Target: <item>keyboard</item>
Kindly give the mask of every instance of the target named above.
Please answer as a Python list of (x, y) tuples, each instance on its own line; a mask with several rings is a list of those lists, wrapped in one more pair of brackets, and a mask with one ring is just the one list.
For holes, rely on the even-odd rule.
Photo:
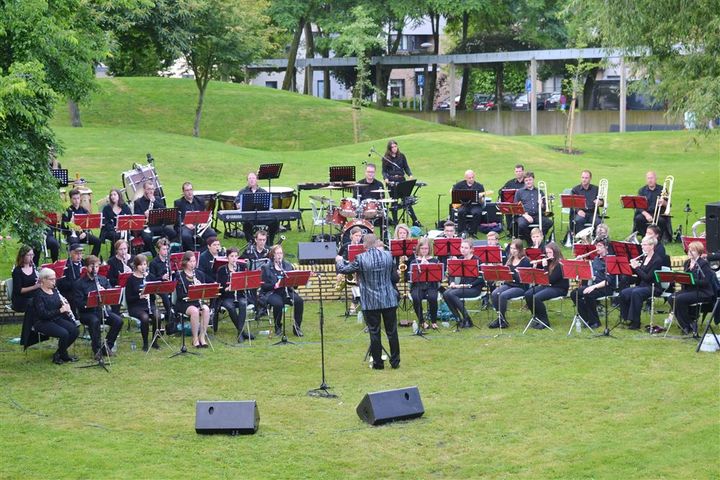
[(245, 222), (249, 221), (259, 223), (270, 221), (276, 221), (281, 222), (297, 220), (301, 218), (301, 211), (293, 209), (272, 209), (272, 210), (253, 212), (255, 211), (227, 210), (221, 210), (217, 212), (218, 219), (224, 222)]

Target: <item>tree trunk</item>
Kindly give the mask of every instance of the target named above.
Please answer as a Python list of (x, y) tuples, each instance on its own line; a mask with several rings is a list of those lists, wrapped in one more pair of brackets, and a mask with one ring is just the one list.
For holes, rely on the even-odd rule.
[(573, 153), (574, 120), (575, 112), (575, 105), (576, 103), (579, 78), (576, 77), (573, 81), (573, 85), (570, 108), (569, 111), (566, 128), (566, 132), (565, 147), (566, 153)]
[(202, 110), (204, 101), (204, 97), (208, 83), (209, 78), (204, 78), (195, 81), (198, 88), (199, 93), (198, 97), (198, 101), (196, 109), (193, 130), (193, 137), (199, 137), (201, 116), (202, 116)]
[(80, 114), (79, 105), (73, 99), (68, 99), (68, 108), (72, 127), (83, 127)]
[(592, 68), (587, 74), (585, 79), (584, 86), (582, 94), (582, 105), (579, 106), (584, 110), (587, 110), (591, 104), (591, 100), (593, 91), (593, 88), (595, 84), (595, 79), (597, 74), (598, 68)]
[(301, 17), (298, 22), (298, 26), (295, 32), (288, 56), (288, 62), (282, 86), (282, 90), (290, 91), (293, 87), (295, 83), (294, 81), (295, 73), (295, 65), (300, 39), (304, 29), (305, 21), (304, 17)]
[[(469, 66), (464, 66), (462, 72), (462, 76), (459, 102), (456, 108), (458, 110), (465, 110), (466, 108), (469, 80), (471, 70)], [(462, 25), (462, 31), (461, 44), (463, 53), (467, 53), (467, 36), (469, 20), (469, 12), (463, 12)]]
[[(425, 81), (425, 96), (424, 103), (425, 101), (424, 110), (427, 111), (432, 111), (434, 106), (435, 91), (437, 83), (437, 72), (438, 68), (437, 64), (433, 64), (428, 74), (428, 78)], [(430, 15), (432, 27), (433, 45), (433, 54), (437, 55), (439, 51), (439, 19), (440, 15), (433, 12)], [(454, 99), (450, 99), (450, 101), (454, 101)]]
[[(328, 68), (323, 68), (323, 98), (327, 99), (331, 98), (330, 72)], [(329, 57), (324, 57), (327, 58)]]
[[(382, 100), (386, 99), (389, 81), (393, 70), (392, 66), (387, 66), (382, 68), (376, 87), (378, 88), (377, 105), (380, 108), (384, 108), (386, 103)], [(392, 56), (396, 54), (402, 39), (402, 27), (396, 31), (396, 38), (391, 44), (389, 41), (389, 31), (388, 34), (388, 54)], [(379, 68), (378, 64), (375, 68)], [(380, 95), (381, 92), (384, 95)]]
[[(315, 52), (314, 41), (311, 22), (306, 22), (304, 26), (306, 49), (305, 59), (310, 59), (314, 58)], [(305, 79), (303, 91), (304, 95), (313, 95), (313, 67), (307, 64), (305, 71)]]

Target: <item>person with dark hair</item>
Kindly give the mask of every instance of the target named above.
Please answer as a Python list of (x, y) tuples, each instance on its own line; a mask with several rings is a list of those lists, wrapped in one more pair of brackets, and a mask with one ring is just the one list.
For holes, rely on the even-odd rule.
[[(133, 206), (133, 213), (137, 215), (145, 215), (146, 219), (149, 218), (149, 210), (166, 208), (166, 203), (162, 198), (154, 196), (156, 188), (154, 181), (148, 180), (143, 185), (143, 196), (134, 201)], [(155, 247), (153, 243), (153, 237), (156, 236), (164, 237), (171, 241), (176, 237), (176, 233), (172, 226), (168, 225), (153, 225), (145, 229), (141, 233), (144, 243), (144, 249), (150, 252), (153, 257), (156, 255)]]
[(16, 312), (25, 312), (28, 304), (37, 291), (40, 287), (38, 275), (34, 261), (34, 251), (29, 245), (22, 245), (18, 252), (12, 274), (13, 285), (11, 295), (11, 307)]
[(71, 204), (62, 215), (61, 223), (61, 227), (65, 233), (67, 242), (69, 247), (75, 244), (82, 243), (86, 243), (92, 245), (92, 255), (98, 256), (101, 248), (101, 240), (93, 235), (90, 231), (78, 230), (71, 228), (70, 224), (73, 220), (74, 214), (86, 214), (90, 213), (81, 205), (81, 192), (77, 189), (72, 189), (69, 193)]
[[(382, 161), (382, 175), (385, 181), (390, 187), (394, 187), (398, 183), (406, 180), (406, 174), (408, 180), (412, 180), (413, 176), (405, 155), (399, 151), (398, 145), (395, 140), (389, 140)], [(418, 220), (413, 208), (409, 203), (404, 205), (415, 226), (422, 227)], [(396, 203), (391, 206), (391, 211), (394, 224), (397, 224), (397, 213), (400, 206)], [(391, 196), (395, 197), (391, 192)]]
[(524, 178), (524, 188), (516, 191), (514, 201), (516, 203), (521, 202), (526, 213), (516, 217), (516, 221), (518, 229), (518, 236), (530, 243), (530, 225), (538, 223), (542, 215), (542, 230), (543, 234), (547, 233), (553, 225), (552, 220), (544, 215), (544, 213), (548, 200), (535, 186), (535, 177), (533, 172), (526, 172)]
[[(239, 261), (239, 252), (237, 248), (232, 247), (227, 250), (227, 255), (228, 263), (220, 268), (217, 273), (217, 280), (221, 287), (220, 306), (227, 311), (238, 332), (237, 341), (240, 343), (247, 339), (254, 339), (253, 335), (245, 331), (244, 327), (246, 322), (247, 300), (245, 291), (230, 291), (230, 282), (232, 273), (246, 271), (246, 261)], [(212, 327), (217, 331), (217, 319)]]
[(75, 296), (73, 291), (77, 280), (81, 277), (83, 265), (83, 255), (84, 249), (81, 244), (75, 243), (70, 246), (70, 256), (65, 266), (62, 277), (57, 282), (57, 287), (59, 291), (67, 300), (70, 304), (74, 313), (76, 310), (76, 306), (74, 303)]
[[(178, 211), (178, 220), (177, 225), (182, 244), (183, 251), (195, 250), (195, 240), (198, 230), (201, 225), (187, 224), (183, 225), (184, 219), (187, 212), (196, 211), (206, 211), (205, 204), (200, 198), (194, 196), (193, 186), (191, 182), (183, 182), (182, 189), (183, 196), (174, 202), (174, 206)], [(215, 237), (217, 234), (212, 228), (208, 226), (201, 235), (202, 240), (206, 240), (211, 237)], [(201, 249), (205, 249), (205, 242), (202, 242)]]
[(354, 196), (356, 198), (360, 197), (361, 200), (370, 199), (383, 199), (384, 193), (375, 191), (384, 189), (382, 182), (376, 179), (376, 165), (373, 163), (367, 163), (365, 167), (365, 177), (362, 179), (357, 181), (356, 186), (356, 192)]
[[(149, 335), (149, 327), (152, 321), (153, 331), (153, 335), (158, 328), (155, 309), (151, 302), (149, 294), (141, 294), (148, 277), (147, 268), (147, 258), (142, 254), (138, 254), (133, 261), (133, 273), (129, 276), (125, 288), (125, 292), (128, 309), (128, 314), (140, 321), (140, 327), (143, 344), (143, 351), (148, 351), (149, 347), (148, 337)], [(156, 341), (152, 343), (152, 348), (159, 349), (159, 346)]]
[[(443, 297), (448, 307), (452, 313), (458, 320), (460, 328), (471, 328), (473, 323), (464, 305), (463, 299), (468, 298), (474, 298), (480, 296), (485, 283), (481, 275), (476, 277), (454, 277), (449, 280), (448, 288), (443, 292)], [(479, 258), (474, 255), (473, 248), (473, 241), (470, 239), (463, 239), (460, 248), (461, 255), (457, 258), (465, 260), (474, 260), (479, 266)]]
[(545, 256), (541, 261), (543, 268), (548, 272), (550, 285), (538, 285), (528, 288), (524, 296), (525, 301), (528, 308), (534, 315), (535, 320), (530, 327), (541, 330), (551, 326), (550, 324), (544, 302), (551, 299), (567, 295), (569, 288), (569, 280), (564, 278), (562, 268), (560, 263), (564, 258), (557, 243), (551, 242), (545, 248)]
[(181, 263), (181, 269), (178, 275), (178, 280), (176, 288), (176, 297), (175, 312), (187, 315), (190, 318), (193, 346), (197, 348), (207, 348), (208, 344), (205, 342), (210, 321), (210, 306), (203, 304), (198, 300), (188, 300), (188, 292), (190, 286), (197, 284), (205, 283), (205, 278), (202, 272), (196, 269), (197, 262), (194, 251), (186, 251), (183, 255)]
[[(33, 325), (34, 331), (45, 336), (58, 338), (58, 349), (53, 355), (52, 363), (59, 364), (78, 361), (77, 357), (69, 355), (68, 349), (75, 341), (79, 333), (78, 326), (79, 322), (75, 321), (69, 303), (63, 300), (55, 286), (56, 280), (56, 274), (52, 269), (44, 268), (39, 273), (40, 286), (34, 298), (33, 305), (33, 311), (36, 319)], [(26, 340), (25, 346), (30, 343)]]
[(108, 198), (108, 203), (103, 207), (102, 214), (103, 224), (100, 237), (101, 242), (107, 240), (111, 240), (110, 256), (114, 255), (114, 248), (115, 244), (121, 237), (121, 232), (117, 232), (117, 217), (120, 215), (130, 215), (131, 213), (129, 206), (125, 202), (119, 189), (113, 188), (109, 191)]
[(384, 369), (384, 362), (382, 358), (382, 346), (380, 324), (382, 317), (390, 348), (390, 364), (393, 369), (400, 368), (400, 348), (397, 330), (397, 313), (398, 297), (393, 282), (397, 277), (392, 256), (389, 252), (377, 248), (377, 237), (373, 234), (365, 234), (363, 242), (366, 251), (356, 257), (354, 261), (349, 263), (341, 256), (336, 256), (336, 269), (338, 273), (345, 274), (357, 273), (358, 278), (364, 317), (367, 325), (370, 338), (370, 351), (374, 369)]
[(596, 250), (596, 255), (591, 262), (593, 277), (591, 284), (587, 281), (582, 281), (580, 286), (570, 293), (573, 303), (577, 303), (577, 309), (578, 313), (591, 328), (597, 328), (601, 326), (600, 320), (597, 309), (598, 305), (597, 299), (606, 296), (612, 295), (613, 287), (612, 276), (607, 273), (605, 259), (608, 252), (608, 246), (606, 242), (602, 241), (597, 241), (593, 244)]
[(520, 267), (527, 268), (531, 266), (530, 262), (524, 251), (524, 246), (522, 240), (517, 238), (512, 240), (510, 244), (508, 257), (506, 263), (513, 275), (513, 281), (504, 283), (494, 290), (491, 295), (492, 305), (498, 313), (498, 318), (489, 324), (489, 328), (508, 328), (508, 324), (505, 318), (508, 300), (524, 295), (527, 290), (527, 285), (521, 283), (516, 269)]
[[(149, 272), (148, 279), (151, 281), (172, 281), (173, 279), (170, 262), (170, 245), (168, 240), (164, 238), (160, 238), (156, 243), (157, 256), (153, 258), (149, 265)], [(159, 296), (162, 302), (165, 311), (166, 333), (170, 334), (174, 333), (174, 324), (172, 317), (172, 303), (170, 294), (160, 294)], [(151, 295), (151, 303), (155, 306), (155, 295)]]
[(284, 253), (281, 245), (274, 245), (269, 252), (270, 262), (262, 268), (262, 275), (261, 296), (264, 303), (273, 309), (273, 315), (275, 331), (275, 335), (279, 336), (283, 334), (282, 318), (284, 306), (286, 304), (292, 305), (294, 318), (293, 329), (294, 336), (302, 337), (303, 335), (301, 328), (303, 317), (304, 301), (300, 295), (292, 288), (280, 287), (280, 280), (285, 277), (287, 271), (293, 270), (293, 265), (284, 260)]
[[(236, 207), (241, 210), (242, 206), (242, 201), (243, 195), (258, 193), (266, 193), (267, 191), (258, 185), (258, 180), (256, 172), (249, 172), (247, 176), (247, 185), (243, 189), (239, 190), (235, 200)], [(263, 222), (267, 228), (267, 234), (269, 243), (272, 245), (276, 234), (279, 229), (279, 222), (275, 220)], [(249, 243), (254, 237), (254, 231), (257, 224), (251, 221), (245, 221), (243, 224), (243, 230), (246, 239)]]
[(221, 249), (221, 244), (219, 239), (215, 236), (206, 238), (207, 249), (199, 255), (198, 268), (203, 274), (207, 282), (215, 282), (216, 278), (216, 271), (214, 267), (215, 260), (220, 257)]
[[(111, 312), (108, 308), (99, 306), (87, 307), (88, 297), (91, 292), (110, 288), (110, 283), (105, 277), (98, 274), (100, 263), (99, 257), (91, 255), (86, 258), (86, 274), (76, 281), (74, 289), (74, 303), (77, 307), (79, 320), (82, 324), (86, 325), (90, 333), (92, 350), (96, 359), (101, 359), (103, 355), (108, 356), (114, 355), (113, 350), (114, 344), (123, 324), (123, 320), (118, 314)], [(109, 327), (104, 346), (101, 344), (101, 327), (104, 323)]]

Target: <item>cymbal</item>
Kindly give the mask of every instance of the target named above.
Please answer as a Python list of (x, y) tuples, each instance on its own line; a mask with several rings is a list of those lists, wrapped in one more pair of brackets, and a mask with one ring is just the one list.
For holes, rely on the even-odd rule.
[(324, 203), (334, 203), (334, 200), (330, 198), (323, 196), (313, 195), (309, 195), (310, 199)]
[(380, 199), (374, 200), (380, 203), (393, 203), (397, 200), (392, 198), (391, 198), (388, 198), (384, 199)]
[(378, 189), (374, 190), (370, 190), (370, 193), (385, 193), (385, 190), (383, 189)]
[(337, 185), (330, 185), (328, 186), (320, 188), (322, 189), (333, 190), (337, 190), (344, 189), (345, 187)]
[(363, 183), (354, 183), (346, 186), (346, 187), (353, 188), (365, 188), (370, 186), (369, 184)]

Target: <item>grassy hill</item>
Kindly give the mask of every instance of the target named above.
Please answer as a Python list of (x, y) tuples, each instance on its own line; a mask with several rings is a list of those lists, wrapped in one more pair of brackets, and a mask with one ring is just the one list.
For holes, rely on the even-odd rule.
[[(336, 146), (353, 142), (351, 107), (347, 103), (327, 100), (263, 87), (215, 82), (211, 82), (207, 91), (201, 125), (201, 137), (228, 144), (265, 150), (303, 150)], [(193, 80), (184, 79), (137, 78), (102, 79), (98, 83), (99, 88), (88, 105), (80, 106), (84, 126), (147, 130), (191, 136), (197, 100), (197, 89)], [(360, 118), (360, 138), (364, 141), (387, 136), (389, 131), (394, 135), (434, 131), (447, 131), (451, 128), (371, 109), (363, 109)], [(69, 120), (64, 107), (60, 106), (55, 126), (69, 126)]]

